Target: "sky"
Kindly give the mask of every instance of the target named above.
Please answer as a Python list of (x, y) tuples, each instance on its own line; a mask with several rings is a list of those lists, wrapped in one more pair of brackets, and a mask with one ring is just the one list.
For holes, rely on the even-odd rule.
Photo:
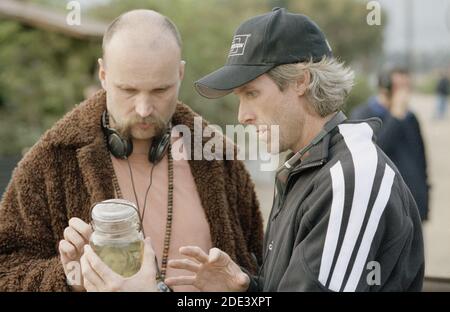
[[(385, 34), (384, 50), (388, 53), (397, 52), (403, 52), (407, 47), (406, 33), (408, 23), (412, 34), (412, 46), (416, 52), (421, 53), (425, 52), (446, 51), (450, 52), (450, 0), (379, 0), (382, 9), (386, 11), (388, 16)], [(380, 23), (384, 22), (383, 15)], [(411, 12), (411, 16), (408, 16), (408, 12)]]

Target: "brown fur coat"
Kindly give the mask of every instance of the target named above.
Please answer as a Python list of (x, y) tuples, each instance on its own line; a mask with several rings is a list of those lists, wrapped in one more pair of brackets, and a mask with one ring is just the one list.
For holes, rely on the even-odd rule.
[[(78, 217), (89, 223), (89, 208), (92, 203), (113, 197), (112, 177), (107, 164), (110, 160), (100, 125), (100, 115), (106, 107), (106, 95), (104, 91), (98, 91), (94, 96), (77, 106), (45, 134), (25, 156), (18, 165), (0, 203), (0, 291), (65, 291), (69, 290), (58, 254), (58, 243), (63, 237), (63, 231), (71, 217)], [(261, 259), (263, 233), (263, 224), (258, 202), (254, 190), (254, 185), (242, 162), (236, 160), (224, 161), (190, 160), (189, 163), (210, 228), (213, 245), (227, 252), (236, 262), (254, 273), (256, 265), (251, 252)], [(183, 124), (189, 127), (193, 133), (193, 117), (197, 115), (184, 104), (179, 103), (173, 118), (173, 125)]]

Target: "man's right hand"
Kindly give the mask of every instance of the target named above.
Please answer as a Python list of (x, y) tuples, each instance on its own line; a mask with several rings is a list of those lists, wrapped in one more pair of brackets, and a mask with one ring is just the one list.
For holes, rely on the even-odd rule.
[(247, 290), (249, 286), (250, 280), (249, 276), (243, 272), (237, 264), (233, 262), (229, 255), (217, 248), (212, 248), (208, 255), (199, 247), (188, 246), (180, 248), (180, 253), (191, 259), (184, 259), (170, 260), (167, 265), (172, 268), (188, 270), (194, 273), (194, 276), (184, 276), (170, 277), (165, 280), (165, 283), (170, 286), (185, 285), (191, 285), (202, 291), (225, 291), (242, 292)]
[[(89, 243), (89, 240), (92, 233), (91, 226), (78, 218), (71, 218), (69, 221), (69, 226), (64, 229), (64, 239), (59, 242), (59, 249), (60, 257), (66, 276), (70, 281), (68, 274), (71, 273), (70, 275), (77, 274), (77, 281), (81, 283), (78, 285), (70, 285), (74, 291), (84, 291), (84, 290), (81, 272), (80, 259), (83, 254), (84, 246)], [(70, 273), (73, 269), (74, 269), (80, 272)]]

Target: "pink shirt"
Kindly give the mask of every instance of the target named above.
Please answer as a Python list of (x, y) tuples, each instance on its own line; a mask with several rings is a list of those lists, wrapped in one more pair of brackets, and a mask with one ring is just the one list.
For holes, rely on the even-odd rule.
[[(195, 183), (187, 160), (177, 160), (173, 159), (174, 177), (172, 231), (168, 259), (177, 259), (182, 258), (178, 251), (180, 247), (192, 245), (201, 247), (207, 253), (212, 245), (209, 225), (197, 191)], [(143, 225), (146, 236), (150, 238), (160, 266), (162, 257), (164, 242), (167, 212), (168, 190), (168, 159), (167, 154), (155, 167), (153, 171), (153, 182), (147, 197), (147, 202), (143, 221)], [(129, 158), (140, 209), (142, 215), (145, 193), (148, 187), (152, 165), (148, 160), (148, 155), (133, 153)], [(132, 187), (129, 169), (126, 160), (117, 159), (111, 155), (113, 165), (124, 199), (136, 203)], [(165, 277), (184, 275), (192, 275), (189, 271), (168, 269)], [(191, 286), (175, 286), (173, 291), (196, 291), (197, 289)]]

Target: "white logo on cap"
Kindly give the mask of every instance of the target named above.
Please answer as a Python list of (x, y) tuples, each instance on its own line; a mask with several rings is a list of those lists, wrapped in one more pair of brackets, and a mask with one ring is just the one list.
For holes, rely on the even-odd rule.
[(245, 48), (248, 38), (252, 35), (250, 34), (246, 34), (242, 35), (238, 35), (234, 36), (229, 54), (228, 57), (235, 56), (243, 55), (244, 53)]

